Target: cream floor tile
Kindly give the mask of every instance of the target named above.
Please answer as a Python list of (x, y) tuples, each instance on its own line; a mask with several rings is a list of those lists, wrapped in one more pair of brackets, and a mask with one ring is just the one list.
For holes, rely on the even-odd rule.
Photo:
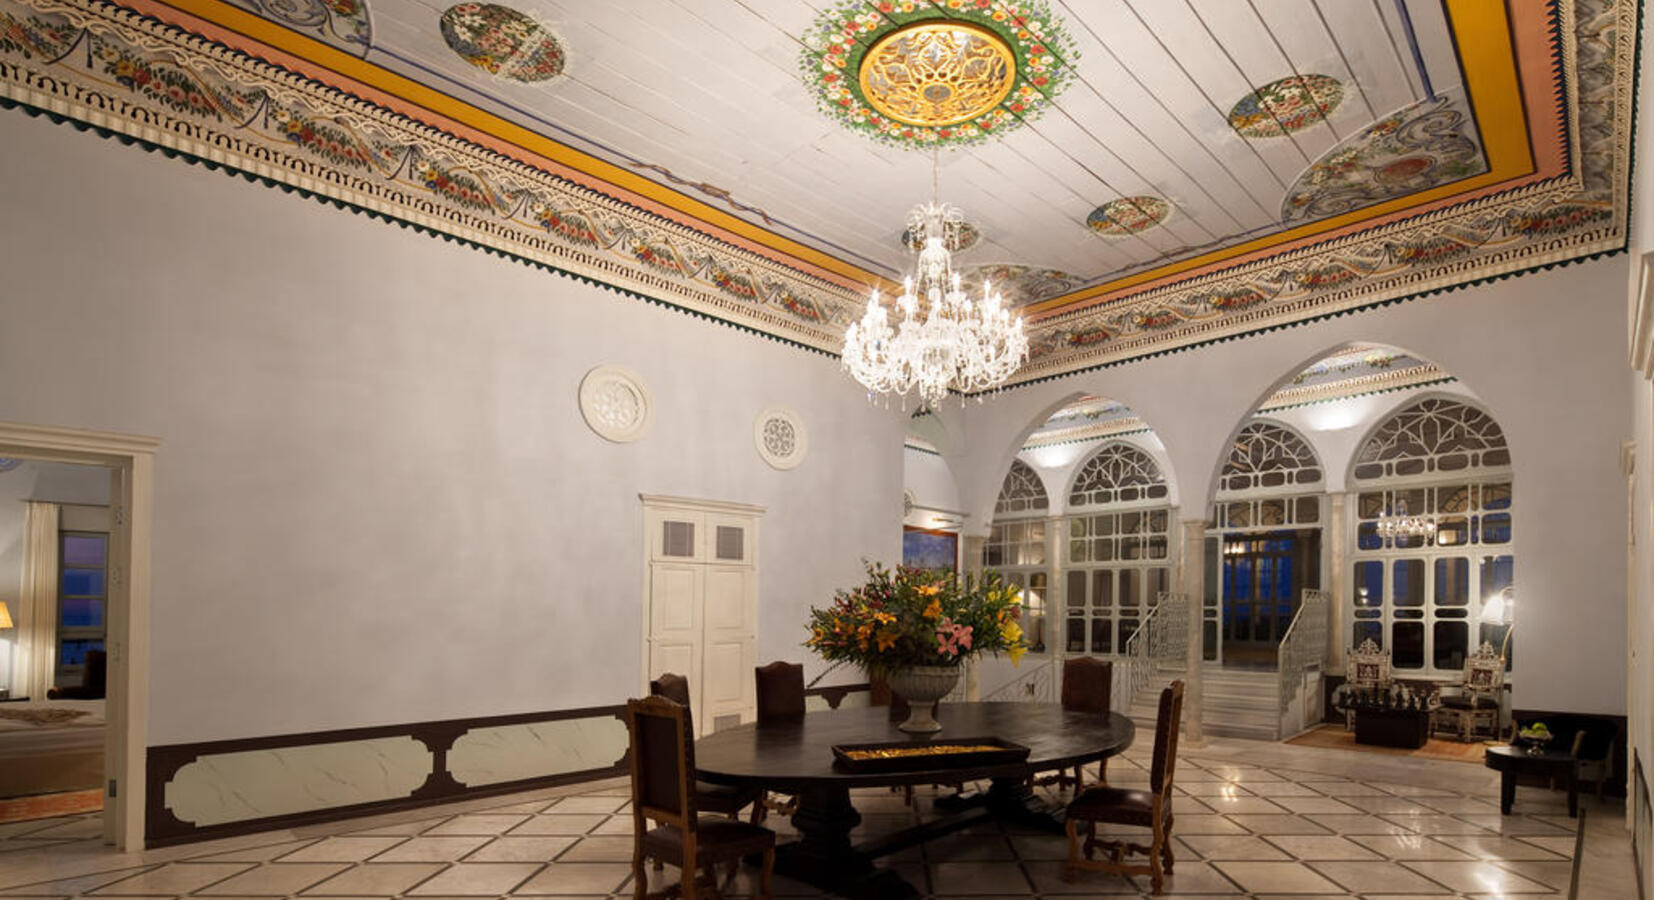
[(1573, 835), (1534, 835), (1517, 837), (1516, 840), (1536, 846), (1562, 856), (1572, 857), (1577, 838)]
[(1309, 814), (1305, 818), (1335, 833), (1355, 835), (1417, 834), (1411, 830), (1371, 815), (1364, 814), (1350, 815), (1335, 815)]
[(1488, 862), (1430, 862), (1420, 861), (1404, 863), (1407, 867), (1440, 883), (1453, 890), (1462, 892), (1503, 893), (1550, 892), (1553, 888), (1544, 885)]
[[(1391, 860), (1444, 860), (1465, 861), (1471, 859), (1468, 854), (1447, 843), (1427, 836), (1409, 832), (1405, 834), (1391, 835), (1353, 835), (1350, 839)], [(1447, 838), (1451, 842), (1457, 839)]]
[(1403, 797), (1387, 796), (1365, 796), (1344, 798), (1352, 807), (1370, 814), (1395, 815), (1431, 815), (1437, 813), (1418, 801)]
[[(632, 835), (634, 824), (630, 815), (616, 815), (610, 817), (590, 832), (596, 835)], [(742, 815), (742, 821), (746, 820), (746, 816)]]
[(1021, 866), (989, 862), (946, 862), (929, 866), (932, 889), (936, 894), (962, 895), (999, 894), (1027, 894), (1032, 887)]
[[(317, 843), (316, 839), (296, 841), (287, 841), (250, 847), (192, 858), (196, 861), (256, 862), (262, 862), (281, 857)], [(392, 841), (401, 840), (393, 837)]]
[(1443, 813), (1454, 814), (1466, 814), (1499, 815), (1497, 800), (1466, 796), (1455, 796), (1453, 797), (1432, 797), (1419, 800), (1420, 804)]
[(355, 862), (368, 859), (403, 842), (405, 838), (393, 836), (342, 836), (327, 838), (278, 857), (284, 862)]
[(1285, 812), (1282, 806), (1262, 797), (1247, 796), (1226, 797), (1222, 795), (1202, 798), (1201, 802), (1208, 806), (1214, 811), (1224, 815), (1247, 814), (1279, 814)]
[[(1189, 862), (1176, 865), (1173, 872), (1165, 876), (1164, 893), (1172, 896), (1191, 895), (1218, 895), (1231, 896), (1243, 894), (1242, 890), (1213, 864)], [(1132, 876), (1131, 881), (1143, 894), (1148, 894), (1151, 888), (1151, 880), (1146, 876)], [(1231, 865), (1267, 865), (1270, 863), (1231, 863)]]
[(537, 874), (543, 866), (537, 863), (460, 863), (451, 866), (407, 892), (411, 896), (444, 896), (503, 895), (511, 892)]
[(1565, 856), (1524, 840), (1506, 837), (1463, 836), (1452, 840), (1454, 846), (1479, 859), (1552, 861), (1571, 856), (1573, 838), (1569, 838)]
[(1175, 786), (1175, 790), (1189, 796), (1197, 797), (1226, 796), (1252, 796), (1251, 792), (1245, 788), (1225, 781), (1212, 781), (1210, 782), (1197, 782), (1185, 785), (1179, 784)]
[(1369, 860), (1382, 858), (1367, 847), (1340, 836), (1332, 835), (1273, 835), (1267, 838), (1269, 843), (1280, 848), (1299, 860)]
[(1270, 892), (1281, 893), (1338, 892), (1338, 886), (1316, 872), (1300, 864), (1288, 862), (1218, 862), (1211, 864), (1247, 892), (1256, 893)]
[(47, 827), (31, 831), (19, 839), (25, 840), (48, 839), (57, 840), (71, 840), (101, 838), (103, 831), (103, 823), (100, 817), (78, 817), (69, 819), (43, 820), (49, 823)]
[(520, 814), (468, 814), (454, 817), (423, 832), (428, 836), (465, 835), (496, 835), (503, 834), (528, 820), (531, 816)]
[[(618, 891), (631, 876), (631, 865), (610, 863), (551, 863), (513, 893), (520, 895), (563, 895), (608, 894)], [(674, 871), (670, 866), (665, 871), (669, 874)], [(810, 893), (820, 893), (813, 888), (809, 888)]]
[(1068, 849), (1066, 837), (1055, 835), (1034, 835), (1012, 834), (1007, 837), (1019, 858), (1028, 861), (1066, 860)]
[(1571, 861), (1509, 860), (1494, 860), (1495, 865), (1558, 891), (1566, 890), (1571, 880), (1573, 867)]
[(349, 863), (276, 863), (258, 867), (197, 891), (198, 896), (250, 897), (259, 896), (287, 897), (319, 883), (347, 868)]
[(387, 896), (401, 894), (436, 874), (444, 868), (444, 864), (435, 862), (413, 862), (391, 863), (371, 862), (347, 870), (308, 889), (305, 893), (309, 895), (342, 896)]
[[(976, 861), (1009, 861), (1018, 858), (1008, 838), (999, 834), (981, 834), (965, 832), (934, 839), (924, 844), (924, 857), (927, 862), (936, 863)], [(1065, 845), (1065, 839), (1057, 839)]]
[(1359, 797), (1392, 796), (1389, 792), (1368, 784), (1353, 781), (1331, 782), (1308, 781), (1304, 782), (1304, 786), (1312, 788), (1326, 795), (1336, 797)]
[(506, 836), (497, 838), (464, 857), (464, 862), (550, 862), (579, 840), (571, 836)]
[(514, 827), (509, 833), (515, 835), (582, 835), (603, 824), (609, 817), (603, 814), (583, 813), (585, 814), (552, 814), (535, 816)]
[(1197, 814), (1193, 815), (1179, 815), (1175, 818), (1173, 833), (1177, 835), (1218, 834), (1244, 834), (1247, 830), (1226, 817), (1215, 814)]
[(98, 895), (162, 895), (173, 896), (192, 892), (252, 868), (248, 863), (172, 863), (109, 885), (92, 892)]
[(1442, 885), (1395, 862), (1358, 862), (1315, 862), (1308, 865), (1347, 890), (1368, 893), (1452, 894)]
[(582, 862), (629, 862), (633, 859), (634, 841), (632, 837), (620, 837), (605, 836), (584, 838), (559, 856), (558, 861), (567, 863)]
[(449, 836), (412, 838), (387, 850), (372, 858), (372, 862), (446, 862), (460, 859), (488, 842), (491, 837), (480, 836)]
[(1285, 860), (1290, 858), (1279, 848), (1258, 837), (1249, 835), (1188, 835), (1173, 839), (1192, 852), (1193, 858), (1208, 860)]
[[(1296, 797), (1315, 797), (1326, 796), (1313, 787), (1308, 785), (1289, 781), (1264, 785), (1257, 785), (1252, 789), (1254, 793), (1271, 798)], [(1237, 785), (1237, 789), (1244, 789)]]
[(1439, 815), (1392, 815), (1380, 817), (1386, 820), (1412, 831), (1424, 834), (1441, 835), (1485, 835), (1490, 833), (1487, 829), (1475, 823), (1451, 816)]
[(1503, 817), (1502, 821), (1492, 829), (1508, 836), (1571, 836), (1576, 833), (1577, 823), (1564, 817), (1561, 821), (1570, 823), (1565, 826), (1558, 825), (1541, 818), (1513, 815)]
[(96, 873), (68, 878), (15, 886), (0, 891), (0, 895), (16, 895), (37, 896), (58, 895), (69, 896), (89, 893), (100, 887), (158, 867), (159, 866), (144, 866)]
[(543, 813), (604, 813), (611, 814), (620, 812), (628, 803), (626, 798), (610, 796), (579, 795), (563, 798), (544, 808)]
[(1320, 796), (1275, 796), (1271, 794), (1272, 801), (1292, 812), (1300, 814), (1359, 814), (1360, 810), (1336, 798)]
[(1024, 866), (1038, 893), (1045, 895), (1081, 896), (1100, 895), (1124, 895), (1137, 896), (1141, 893), (1136, 886), (1122, 876), (1090, 871), (1079, 871), (1071, 882), (1064, 879), (1065, 864), (1060, 862), (1030, 862)]
[[(1258, 815), (1244, 814), (1227, 816), (1232, 822), (1255, 834), (1273, 835), (1278, 834), (1323, 834), (1329, 832), (1326, 828), (1307, 818), (1288, 814)], [(1174, 831), (1178, 830), (1175, 823)]]

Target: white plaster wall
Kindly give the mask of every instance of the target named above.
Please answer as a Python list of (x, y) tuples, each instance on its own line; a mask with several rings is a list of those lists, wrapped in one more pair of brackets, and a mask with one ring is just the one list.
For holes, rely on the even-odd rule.
[(1326, 480), (1325, 490), (1330, 493), (1349, 489), (1347, 481), (1354, 456), (1374, 426), (1425, 394), (1462, 396), (1477, 404), (1483, 405), (1460, 381), (1380, 394), (1375, 394), (1269, 412), (1261, 418), (1283, 422), (1294, 427), (1308, 441), (1322, 463)]
[[(1634, 493), (1630, 521), (1634, 543), (1634, 569), (1631, 576), (1634, 592), (1628, 613), (1627, 642), (1629, 656), (1628, 701), (1628, 726), (1632, 746), (1640, 755), (1645, 777), (1654, 777), (1654, 686), (1654, 385), (1638, 375), (1632, 374), (1633, 438), (1636, 442), (1634, 462)], [(1654, 859), (1646, 859), (1644, 884), (1654, 884)], [(1631, 790), (1635, 782), (1633, 773), (1627, 769), (1627, 790)], [(1627, 752), (1628, 767), (1632, 754)]]
[(1186, 518), (1204, 518), (1230, 435), (1280, 382), (1338, 345), (1357, 340), (1393, 345), (1439, 364), (1475, 393), (1501, 424), (1509, 440), (1523, 515), (1514, 535), (1520, 588), (1514, 702), (1517, 707), (1623, 714), (1626, 707), (1624, 484), (1618, 468), (1619, 445), (1630, 433), (1630, 385), (1624, 374), (1626, 257), (1621, 255), (1087, 373), (1004, 393), (959, 413), (944, 411), (964, 450), (952, 463), (967, 512), (989, 513), (1002, 476), (1030, 424), (1077, 391), (1108, 396), (1136, 409), (1167, 449)]
[(904, 466), (904, 488), (915, 495), (916, 506), (926, 509), (916, 509), (905, 518), (905, 523), (917, 527), (935, 527), (931, 520), (935, 510), (957, 511), (961, 509), (958, 491), (945, 459), (939, 454), (904, 447), (902, 454)]
[[(814, 660), (801, 649), (805, 608), (859, 578), (862, 558), (899, 560), (904, 416), (872, 406), (831, 360), (522, 265), (14, 113), (0, 114), (0, 154), (10, 169), (0, 188), (0, 264), (8, 274), (0, 298), (0, 419), (157, 435), (150, 740), (158, 744), (616, 703), (641, 689), (642, 530), (639, 491), (764, 504), (760, 549), (760, 657)], [(576, 386), (587, 369), (607, 362), (632, 367), (655, 393), (653, 430), (637, 444), (609, 444), (586, 428), (576, 408)], [(795, 409), (809, 430), (809, 458), (784, 473), (764, 465), (753, 448), (753, 417), (770, 405)]]

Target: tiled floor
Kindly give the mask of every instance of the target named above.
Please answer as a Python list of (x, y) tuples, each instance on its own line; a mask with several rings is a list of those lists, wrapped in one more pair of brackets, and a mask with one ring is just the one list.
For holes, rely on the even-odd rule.
[[(1176, 872), (1168, 881), (1167, 894), (1264, 898), (1517, 897), (1567, 896), (1576, 823), (1567, 817), (1562, 794), (1524, 787), (1518, 794), (1518, 815), (1503, 818), (1496, 807), (1496, 776), (1479, 766), (1220, 740), (1184, 754), (1177, 773)], [(611, 782), (573, 792), (541, 792), (395, 816), (125, 855), (100, 846), (98, 819), (82, 816), (0, 826), (0, 895), (38, 897), (292, 897), (313, 898), (630, 896), (631, 823), (624, 784)], [(932, 898), (1145, 896), (1148, 882), (1087, 873), (1072, 883), (1063, 880), (1064, 838), (989, 825), (941, 838), (883, 860)], [(1618, 808), (1597, 806), (1587, 846), (1582, 897), (1631, 898), (1634, 890)], [(920, 814), (886, 791), (863, 791), (855, 798), (864, 818), (858, 838), (907, 826)], [(1109, 764), (1112, 784), (1146, 783), (1145, 757), (1137, 750)], [(809, 887), (777, 878), (779, 896), (819, 896)], [(752, 894), (756, 875), (744, 870), (727, 892)], [(670, 867), (651, 880), (670, 883), (677, 873)], [(785, 840), (791, 827), (771, 818)]]

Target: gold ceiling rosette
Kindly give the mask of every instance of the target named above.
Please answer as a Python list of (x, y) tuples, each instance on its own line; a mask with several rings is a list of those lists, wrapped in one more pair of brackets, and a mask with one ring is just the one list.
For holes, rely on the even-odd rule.
[(1077, 53), (1066, 31), (1042, 0), (948, 0), (941, 2), (882, 0), (853, 0), (825, 11), (805, 35), (801, 66), (822, 110), (848, 127), (893, 145), (930, 147), (973, 143), (1003, 132), (1041, 113), (1068, 82)]

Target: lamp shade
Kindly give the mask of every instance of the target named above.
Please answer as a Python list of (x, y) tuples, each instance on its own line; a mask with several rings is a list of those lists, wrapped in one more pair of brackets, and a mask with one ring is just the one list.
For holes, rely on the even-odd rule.
[(6, 629), (15, 627), (7, 605), (4, 601), (0, 601), (0, 629)]

